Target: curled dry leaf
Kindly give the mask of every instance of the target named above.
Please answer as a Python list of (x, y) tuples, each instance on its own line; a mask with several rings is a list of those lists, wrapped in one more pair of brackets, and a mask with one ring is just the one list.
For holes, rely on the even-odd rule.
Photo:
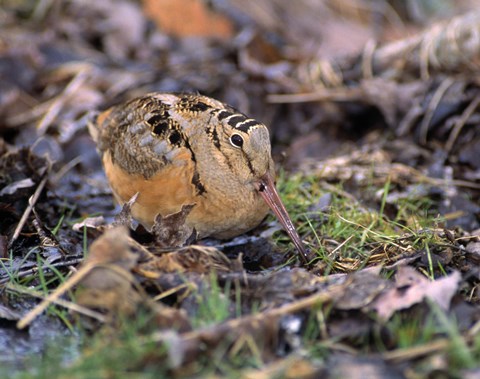
[(132, 228), (133, 218), (132, 219), (131, 209), (135, 202), (139, 194), (138, 191), (128, 202), (124, 203), (120, 212), (115, 216), (114, 225), (114, 226), (118, 226), (120, 225)]
[(13, 195), (18, 189), (29, 188), (33, 186), (35, 184), (31, 178), (25, 178), (12, 183), (3, 188), (0, 192), (0, 196), (7, 195)]
[(457, 291), (461, 276), (459, 272), (455, 271), (448, 276), (432, 281), (420, 274), (411, 267), (407, 266), (400, 266), (396, 274), (395, 287), (384, 292), (372, 303), (371, 308), (375, 310), (382, 318), (387, 320), (397, 311), (408, 308), (423, 301), (426, 297), (437, 304), (444, 310), (448, 309), (453, 296)]
[(162, 217), (159, 213), (157, 216), (151, 231), (154, 236), (157, 243), (163, 247), (174, 247), (183, 246), (189, 242), (194, 240), (196, 236), (196, 231), (185, 223), (187, 217), (195, 205), (195, 204), (182, 205), (182, 208), (179, 212)]
[(5, 305), (0, 304), (0, 319), (3, 320), (16, 321), (20, 319), (21, 318), (21, 314), (17, 311), (12, 308)]
[(466, 247), (466, 255), (475, 263), (480, 265), (480, 242), (470, 242)]
[(88, 217), (83, 220), (83, 221), (76, 223), (72, 226), (72, 230), (76, 231), (77, 232), (82, 232), (84, 228), (98, 229), (105, 225), (105, 220), (103, 216), (96, 216), (94, 217)]
[(167, 33), (177, 36), (213, 37), (225, 39), (231, 37), (233, 33), (233, 29), (232, 25), (228, 19), (220, 14), (213, 11), (208, 3), (198, 0), (190, 0), (181, 2), (174, 0), (143, 0), (145, 13), (157, 23), (159, 28)]

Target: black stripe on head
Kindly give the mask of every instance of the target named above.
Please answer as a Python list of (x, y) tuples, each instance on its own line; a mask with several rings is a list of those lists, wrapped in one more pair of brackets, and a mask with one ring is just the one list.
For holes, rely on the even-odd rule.
[(245, 121), (246, 121), (246, 117), (242, 115), (238, 114), (234, 115), (228, 119), (228, 125), (229, 125), (234, 128), (236, 128), (237, 124), (239, 124)]
[(250, 129), (255, 127), (261, 124), (255, 120), (251, 119), (250, 120), (246, 120), (245, 122), (237, 124), (238, 125), (234, 127), (237, 129), (244, 132), (248, 132), (249, 130)]
[(217, 114), (217, 119), (221, 121), (233, 115), (234, 114), (226, 110), (220, 110)]

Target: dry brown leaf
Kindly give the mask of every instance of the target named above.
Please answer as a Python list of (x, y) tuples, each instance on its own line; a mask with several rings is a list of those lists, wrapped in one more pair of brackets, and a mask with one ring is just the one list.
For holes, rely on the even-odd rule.
[(144, 0), (144, 9), (146, 14), (155, 21), (160, 30), (179, 37), (191, 36), (202, 37), (215, 37), (223, 39), (231, 38), (233, 34), (233, 26), (227, 18), (210, 10), (205, 2), (201, 0), (185, 0), (181, 1), (175, 0)]
[(364, 307), (371, 303), (388, 285), (388, 281), (379, 276), (381, 268), (380, 266), (376, 266), (361, 270), (348, 275), (345, 283), (346, 291), (335, 302), (335, 308), (345, 310), (359, 309)]
[(0, 319), (4, 320), (15, 321), (19, 320), (22, 317), (20, 313), (12, 308), (9, 307), (5, 305), (0, 304)]
[(138, 191), (137, 193), (133, 195), (131, 199), (128, 202), (124, 203), (121, 210), (115, 217), (113, 225), (116, 226), (122, 225), (127, 227), (132, 228), (133, 218), (132, 219), (131, 209), (135, 202), (139, 194)]
[(466, 255), (475, 263), (480, 264), (480, 242), (471, 242), (467, 244), (466, 249)]
[(394, 379), (401, 379), (406, 377), (396, 367), (387, 364), (382, 358), (373, 356), (368, 358), (354, 354), (336, 353), (331, 356), (328, 360), (328, 371), (331, 375), (328, 377), (337, 378), (362, 379), (366, 378), (371, 379), (381, 379), (385, 378)]
[(96, 229), (100, 229), (105, 226), (105, 220), (103, 216), (96, 216), (94, 217), (88, 217), (81, 221), (76, 223), (72, 226), (72, 230), (73, 230), (77, 232), (82, 232), (84, 228)]
[(156, 216), (154, 224), (151, 231), (154, 236), (157, 243), (163, 247), (176, 247), (183, 246), (189, 242), (194, 240), (196, 236), (196, 233), (194, 229), (185, 223), (187, 217), (195, 205), (195, 204), (182, 205), (182, 209), (178, 212), (164, 217), (159, 214)]
[(411, 267), (407, 266), (399, 266), (395, 280), (395, 287), (386, 291), (379, 296), (371, 306), (383, 319), (387, 320), (397, 311), (408, 308), (423, 301), (427, 298), (435, 303), (444, 310), (448, 309), (453, 296), (457, 291), (461, 276), (459, 272), (455, 271), (448, 276), (432, 281), (420, 274)]
[(12, 183), (3, 188), (0, 192), (0, 196), (9, 195), (13, 195), (17, 190), (26, 188), (30, 188), (34, 186), (35, 184), (31, 178), (25, 178)]
[[(105, 16), (103, 27), (109, 32), (105, 34), (104, 40), (105, 48), (107, 53), (116, 59), (124, 59), (128, 57), (131, 52), (138, 48), (142, 43), (145, 37), (144, 33), (147, 27), (147, 22), (137, 4), (126, 1), (120, 1), (116, 0), (110, 4), (104, 5), (104, 2), (98, 2), (106, 7)], [(111, 11), (110, 7), (115, 7), (115, 12)]]
[(305, 379), (310, 378), (321, 377), (325, 374), (323, 371), (323, 366), (320, 361), (315, 361), (299, 356), (290, 356), (284, 359), (277, 360), (259, 369), (253, 369), (242, 373), (241, 378), (244, 379), (267, 379), (279, 377), (287, 379), (296, 378), (294, 379), (303, 378)]

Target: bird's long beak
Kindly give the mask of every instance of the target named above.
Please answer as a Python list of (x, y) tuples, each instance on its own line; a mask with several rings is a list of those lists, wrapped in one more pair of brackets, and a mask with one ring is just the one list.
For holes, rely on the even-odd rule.
[(299, 236), (277, 191), (271, 174), (267, 172), (256, 184), (256, 188), (277, 217), (298, 250), (302, 259), (305, 264), (308, 264), (308, 257), (304, 246)]

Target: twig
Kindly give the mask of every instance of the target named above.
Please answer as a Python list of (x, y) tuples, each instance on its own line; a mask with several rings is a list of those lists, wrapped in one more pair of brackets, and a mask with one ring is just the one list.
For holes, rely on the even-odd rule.
[(267, 96), (267, 101), (271, 103), (301, 103), (305, 102), (328, 101), (360, 101), (365, 98), (362, 89), (358, 88), (339, 88), (329, 89), (323, 88), (325, 89), (319, 89), (314, 92), (308, 93), (286, 94), (272, 94)]
[(72, 169), (77, 165), (82, 162), (83, 158), (81, 155), (79, 155), (68, 162), (58, 170), (58, 172), (53, 175), (52, 174), (51, 183), (55, 186), (65, 174)]
[(17, 226), (9, 243), (9, 249), (19, 236), (30, 214), (40, 195), (48, 179), (48, 174), (50, 169), (50, 165), (45, 174), (45, 176), (39, 184), (33, 195), (29, 199), (29, 204), (25, 210)]
[(80, 69), (60, 94), (56, 98), (50, 105), (47, 111), (39, 122), (37, 126), (38, 135), (42, 136), (60, 112), (64, 104), (68, 97), (79, 89), (81, 85), (85, 82), (88, 77), (88, 70), (84, 69)]
[(420, 127), (420, 140), (424, 145), (427, 140), (427, 136), (429, 127), (434, 114), (443, 97), (447, 91), (456, 81), (451, 77), (449, 77), (442, 81), (442, 82), (434, 93), (431, 100), (428, 105), (426, 113), (422, 120)]
[(417, 35), (377, 47), (371, 54), (368, 45), (354, 60), (349, 57), (334, 63), (323, 60), (315, 60), (298, 66), (296, 75), (301, 86), (307, 86), (314, 88), (324, 81), (323, 70), (313, 70), (315, 75), (304, 75), (312, 72), (312, 67), (328, 65), (335, 70), (336, 77), (343, 77), (343, 84), (347, 81), (358, 81), (371, 75), (380, 76), (388, 71), (389, 79), (394, 80), (402, 77), (407, 69), (419, 74), (420, 78), (425, 79), (434, 73), (471, 72), (477, 72), (480, 58), (480, 11), (476, 10), (456, 17), (446, 22), (436, 24)]
[(163, 292), (153, 298), (154, 301), (156, 302), (162, 299), (172, 295), (177, 292), (190, 287), (190, 284), (185, 283), (180, 285), (179, 285), (169, 289), (169, 290)]
[[(332, 300), (339, 297), (343, 292), (345, 287), (342, 285), (332, 285), (328, 291), (320, 292), (276, 308), (267, 310), (257, 314), (252, 314), (227, 321), (221, 324), (185, 333), (179, 337), (186, 342), (199, 339), (205, 334), (209, 334), (213, 331), (220, 327), (222, 331), (230, 331), (237, 330), (245, 326), (252, 325), (256, 325), (262, 320), (271, 320), (279, 317), (315, 307), (315, 306)], [(163, 332), (158, 332), (153, 335), (150, 341), (161, 342), (165, 340)]]
[[(112, 264), (102, 264), (95, 261), (88, 261), (81, 267), (65, 282), (57, 288), (45, 298), (38, 305), (25, 315), (22, 319), (17, 322), (17, 328), (22, 329), (28, 325), (48, 307), (51, 303), (55, 302), (67, 291), (76, 285), (90, 273), (94, 268), (106, 268), (124, 277), (127, 271), (122, 269), (122, 268)], [(144, 291), (138, 284), (136, 287), (139, 291)]]
[[(36, 266), (30, 269), (22, 271), (15, 273), (15, 278), (21, 278), (33, 275), (41, 270), (43, 273), (51, 271), (51, 267), (56, 267), (54, 268), (76, 265), (83, 261), (83, 257), (77, 257), (69, 260), (57, 263), (51, 263), (47, 266), (44, 266), (40, 269)], [(7, 276), (0, 279), (0, 284), (6, 283), (10, 281), (10, 277)]]
[(28, 325), (49, 306), (52, 302), (56, 302), (63, 294), (81, 281), (93, 268), (98, 266), (94, 263), (87, 264), (83, 266), (68, 280), (58, 287), (55, 291), (51, 293), (45, 298), (34, 308), (25, 315), (22, 319), (17, 322), (17, 329), (23, 329)]
[(423, 345), (407, 348), (390, 351), (383, 353), (382, 356), (385, 360), (392, 361), (406, 361), (423, 356), (436, 352), (441, 351), (447, 348), (451, 342), (447, 338), (442, 338)]
[(339, 250), (349, 241), (355, 236), (352, 234), (345, 240), (341, 243), (328, 255), (333, 256), (334, 256), (338, 250)]
[[(51, 302), (53, 303), (80, 314), (96, 319), (101, 322), (105, 322), (105, 316), (100, 313), (83, 306), (77, 304), (72, 302), (61, 299), (56, 299)], [(29, 289), (24, 288), (20, 286), (10, 283), (6, 285), (7, 290), (13, 291), (20, 294), (27, 295), (40, 299), (44, 299), (45, 297), (42, 293)]]
[(373, 63), (373, 58), (376, 47), (376, 42), (373, 40), (369, 40), (365, 45), (362, 54), (362, 67), (363, 77), (369, 79), (373, 78), (374, 74)]
[(445, 146), (446, 152), (450, 152), (461, 130), (473, 113), (476, 110), (480, 103), (480, 96), (476, 96), (470, 103), (456, 122), (450, 134)]

